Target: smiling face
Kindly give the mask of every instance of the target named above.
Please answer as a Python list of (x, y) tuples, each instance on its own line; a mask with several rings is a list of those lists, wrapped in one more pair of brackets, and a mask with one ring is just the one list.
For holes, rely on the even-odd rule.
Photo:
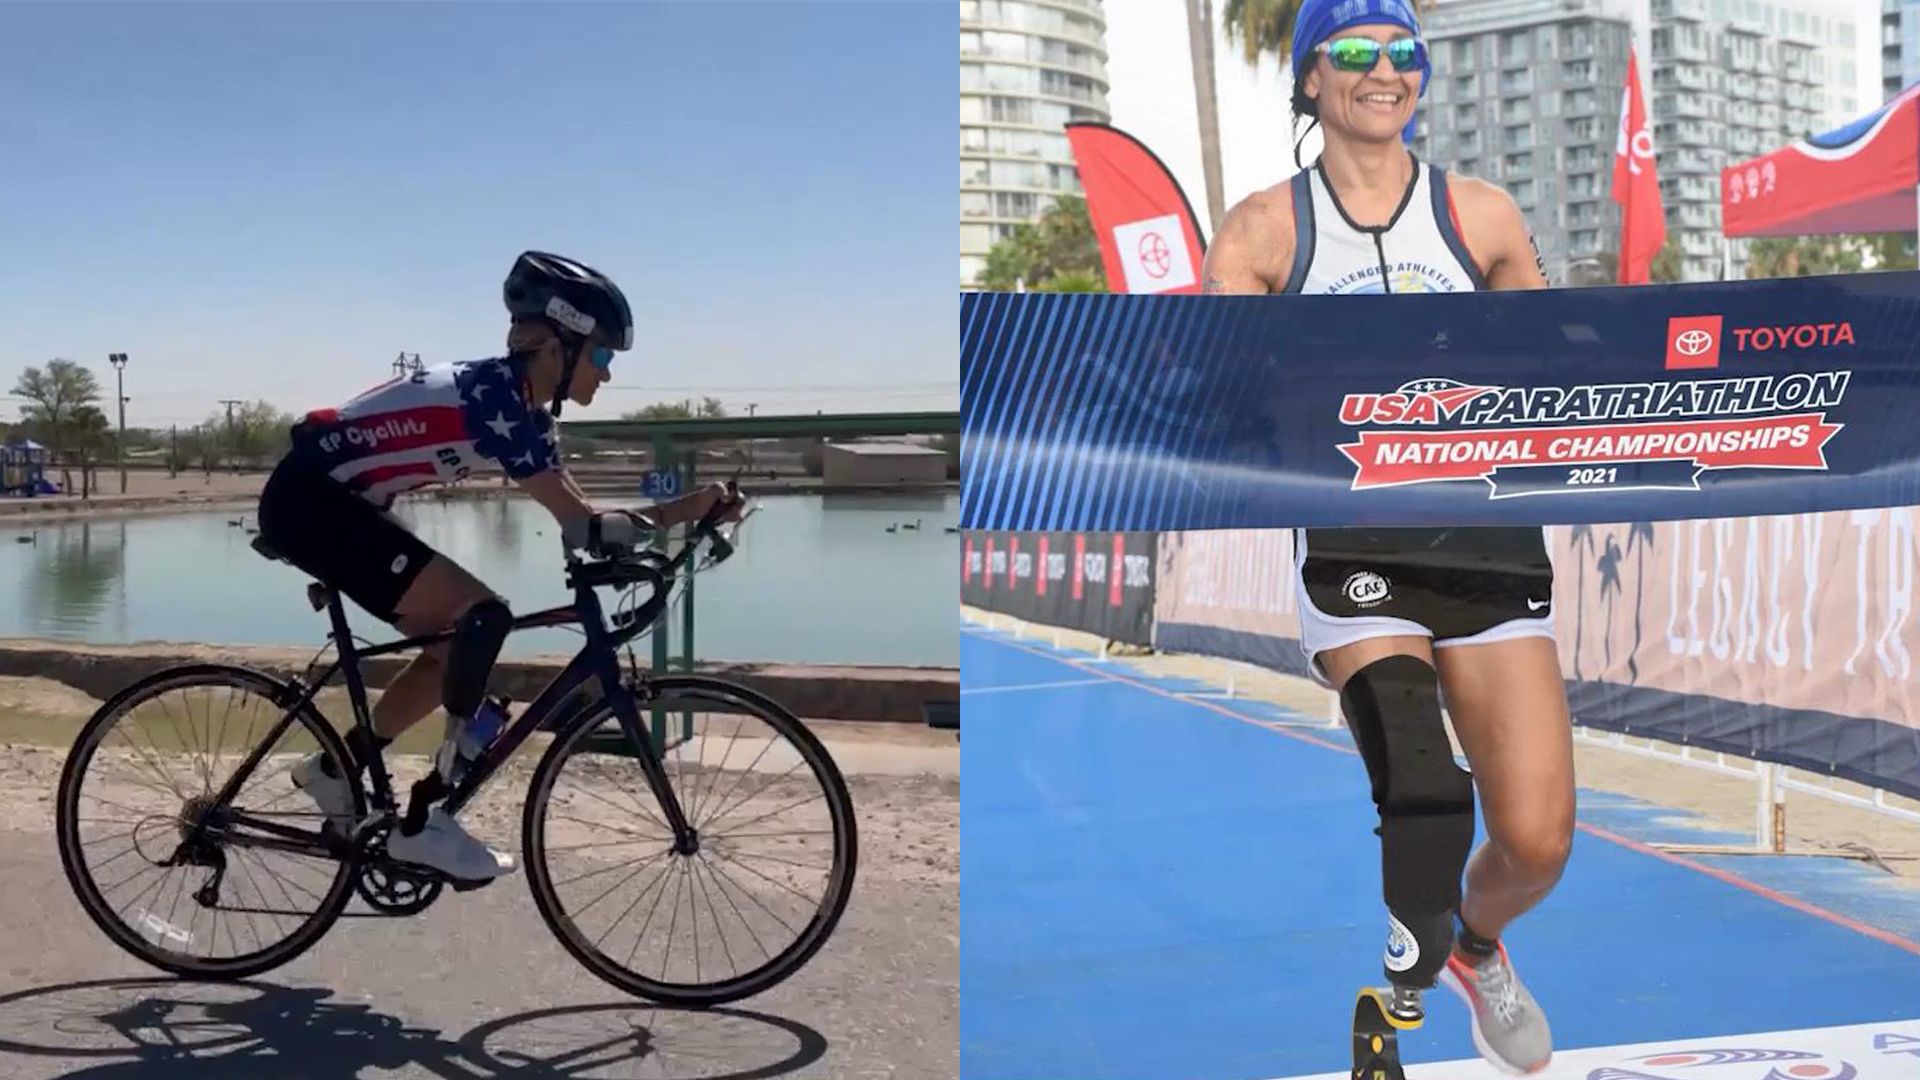
[[(1370, 70), (1361, 73), (1338, 69), (1324, 50), (1313, 53), (1315, 61), (1305, 80), (1304, 92), (1316, 101), (1320, 123), (1334, 133), (1364, 142), (1385, 142), (1396, 138), (1412, 117), (1417, 101), (1422, 71), (1417, 69), (1404, 72), (1394, 71), (1384, 49)], [(1356, 26), (1339, 31), (1333, 38), (1364, 38), (1384, 44), (1414, 36), (1403, 26), (1384, 24)]]

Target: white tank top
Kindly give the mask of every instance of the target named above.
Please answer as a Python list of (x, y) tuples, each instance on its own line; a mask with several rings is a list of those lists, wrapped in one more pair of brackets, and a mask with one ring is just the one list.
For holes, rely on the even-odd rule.
[(1295, 256), (1286, 291), (1313, 294), (1359, 294), (1485, 291), (1486, 283), (1462, 241), (1452, 212), (1445, 171), (1414, 159), (1413, 177), (1396, 211), (1384, 227), (1358, 227), (1340, 205), (1319, 163), (1295, 175), (1291, 185), (1296, 235)]

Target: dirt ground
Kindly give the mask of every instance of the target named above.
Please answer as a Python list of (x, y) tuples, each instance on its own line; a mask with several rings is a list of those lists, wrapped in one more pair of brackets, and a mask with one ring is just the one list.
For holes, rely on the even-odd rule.
[[(1625, 795), (1674, 809), (1702, 824), (1740, 833), (1744, 840), (1755, 835), (1756, 780), (1730, 776), (1576, 739), (1575, 760), (1577, 782), (1585, 788)], [(1913, 822), (1805, 793), (1790, 790), (1785, 797), (1787, 850), (1848, 855), (1873, 854), (1883, 868), (1920, 886), (1920, 827)], [(1333, 694), (1313, 682), (1237, 662), (1190, 655), (1129, 655), (1117, 651), (1108, 659), (1116, 668), (1153, 676), (1189, 678), (1232, 689), (1236, 696), (1278, 704), (1317, 719), (1337, 716)], [(1097, 652), (1102, 640), (1091, 635), (1031, 624), (976, 609), (964, 609), (969, 621), (1021, 634), (1031, 640)], [(1870, 798), (1873, 790), (1838, 780), (1825, 785), (1843, 793)], [(1887, 804), (1920, 813), (1920, 801), (1887, 795)], [(1674, 752), (1677, 748), (1643, 739), (1626, 739), (1625, 745)], [(1727, 766), (1752, 768), (1752, 764), (1728, 756)], [(1797, 780), (1813, 782), (1817, 779), (1795, 770), (1787, 770)], [(1595, 738), (1612, 739), (1611, 733), (1590, 732)]]
[[(122, 495), (118, 471), (105, 469), (95, 472), (96, 489), (91, 499), (82, 499), (78, 494), (0, 498), (0, 529), (10, 525), (89, 515), (146, 513), (186, 508), (252, 507), (267, 476), (264, 471), (203, 473), (185, 470), (175, 477), (162, 470), (128, 470), (126, 492)], [(75, 492), (81, 484), (78, 470), (71, 473)], [(62, 479), (56, 469), (48, 477), (58, 484)]]
[[(855, 803), (862, 874), (947, 888), (957, 909), (959, 866), (959, 745), (953, 734), (910, 724), (808, 721), (847, 780)], [(72, 738), (102, 702), (51, 680), (0, 677), (0, 827), (52, 832), (55, 793)], [(519, 833), (521, 804), (547, 737), (535, 736), (461, 815), (477, 835), (511, 847)], [(437, 711), (403, 737), (387, 755), (401, 793), (428, 769), (429, 755), (440, 739), (442, 719)], [(343, 690), (328, 690), (316, 699), (321, 711), (340, 725), (350, 716)]]

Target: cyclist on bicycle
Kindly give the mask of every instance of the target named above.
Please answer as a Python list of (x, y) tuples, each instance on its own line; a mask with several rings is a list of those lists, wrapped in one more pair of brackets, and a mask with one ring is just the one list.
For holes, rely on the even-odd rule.
[[(641, 511), (594, 507), (566, 471), (555, 438), (564, 400), (587, 406), (608, 377), (614, 352), (631, 350), (635, 328), (626, 297), (609, 278), (574, 260), (528, 250), (517, 259), (504, 284), (504, 300), (511, 317), (505, 357), (435, 366), (376, 386), (339, 408), (311, 411), (292, 431), (292, 447), (263, 487), (258, 514), (261, 538), (278, 554), (410, 637), (453, 630), (451, 641), (423, 649), (388, 685), (372, 710), (373, 736), (357, 727), (347, 735), (351, 764), (356, 771), (439, 704), (448, 711), (447, 742), (438, 758), (442, 780), (454, 758), (452, 740), (483, 699), (488, 677), (514, 616), (503, 599), (449, 558), (428, 546), (388, 511), (398, 494), (463, 479), (490, 460), (554, 516), (569, 548), (638, 546), (655, 530), (697, 520), (733, 496), (720, 484)], [(403, 823), (387, 841), (388, 856), (473, 883), (513, 871), (513, 856), (492, 850), (436, 805), (416, 830)], [(322, 752), (298, 762), (290, 777), (335, 824), (347, 825), (352, 813), (351, 783)], [(736, 505), (721, 520), (738, 517)]]

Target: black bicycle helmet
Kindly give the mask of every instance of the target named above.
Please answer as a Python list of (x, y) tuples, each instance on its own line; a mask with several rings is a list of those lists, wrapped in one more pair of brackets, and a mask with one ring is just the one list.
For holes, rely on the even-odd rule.
[(618, 286), (604, 275), (579, 262), (549, 253), (528, 251), (519, 256), (504, 283), (503, 296), (508, 311), (517, 316), (532, 316), (550, 320), (562, 330), (582, 336), (598, 331), (601, 340), (618, 352), (633, 348), (634, 325), (629, 304)]

